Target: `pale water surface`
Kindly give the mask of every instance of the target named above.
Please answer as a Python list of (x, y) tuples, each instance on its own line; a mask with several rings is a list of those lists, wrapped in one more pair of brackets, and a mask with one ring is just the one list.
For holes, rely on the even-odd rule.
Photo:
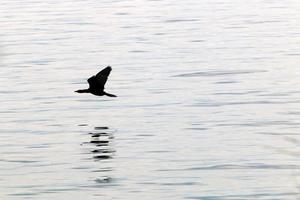
[[(1, 83), (0, 90), (0, 199), (9, 200), (20, 199), (41, 200), (66, 199), (86, 200), (131, 199), (160, 200), (181, 199), (195, 200), (248, 199), (300, 199), (300, 11), (300, 0), (279, 1), (275, 0), (189, 0), (183, 1), (161, 0), (1, 0), (0, 5), (0, 79)], [(86, 94), (78, 94), (73, 91), (87, 87), (86, 79), (107, 65), (114, 67), (107, 85), (107, 91), (118, 95), (118, 98), (98, 97)]]

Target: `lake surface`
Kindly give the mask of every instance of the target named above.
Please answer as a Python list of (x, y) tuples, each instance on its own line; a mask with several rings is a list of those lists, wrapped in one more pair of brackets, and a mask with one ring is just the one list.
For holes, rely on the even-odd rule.
[[(186, 200), (261, 199), (300, 199), (300, 2), (296, 0), (279, 1), (273, 0), (254, 0), (250, 1), (230, 0), (192, 0), (182, 1), (160, 0), (77, 0), (58, 1), (26, 0), (1, 0), (0, 7), (0, 113), (0, 198), (7, 200), (22, 199), (39, 200), (68, 199), (85, 200), (104, 199)], [(109, 64), (113, 69), (106, 86), (106, 91), (119, 96), (113, 98), (74, 93), (74, 90), (87, 88), (86, 79)]]

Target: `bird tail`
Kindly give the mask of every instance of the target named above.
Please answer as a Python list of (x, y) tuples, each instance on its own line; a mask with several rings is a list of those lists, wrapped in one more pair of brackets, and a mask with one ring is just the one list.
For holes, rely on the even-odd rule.
[(116, 95), (104, 92), (104, 95), (111, 97), (118, 97)]

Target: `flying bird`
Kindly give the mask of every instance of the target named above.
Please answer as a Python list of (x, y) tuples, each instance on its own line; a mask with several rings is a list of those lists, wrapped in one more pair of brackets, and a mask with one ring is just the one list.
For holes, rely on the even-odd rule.
[(83, 89), (75, 91), (75, 92), (80, 93), (90, 93), (94, 95), (101, 96), (105, 95), (111, 97), (117, 97), (116, 95), (108, 93), (104, 91), (104, 86), (112, 69), (110, 66), (108, 66), (102, 70), (95, 75), (89, 78), (87, 81), (89, 84), (89, 88), (87, 89)]

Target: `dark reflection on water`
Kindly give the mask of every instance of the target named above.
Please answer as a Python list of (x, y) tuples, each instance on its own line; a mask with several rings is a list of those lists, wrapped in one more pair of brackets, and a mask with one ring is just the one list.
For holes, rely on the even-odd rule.
[(102, 177), (104, 178), (99, 178), (95, 179), (95, 182), (98, 183), (102, 184), (103, 183), (110, 183), (111, 182), (111, 178), (109, 177)]
[[(89, 142), (85, 142), (82, 144), (88, 145), (88, 144), (92, 145), (93, 149), (89, 151), (94, 154), (93, 156), (94, 158), (103, 159), (108, 159), (112, 158), (113, 154), (115, 151), (111, 145), (111, 144), (113, 141), (114, 137), (109, 127), (94, 127), (95, 131), (89, 133), (90, 137), (91, 137)], [(96, 131), (97, 130), (106, 130), (105, 132), (103, 131)]]
[(108, 127), (104, 126), (102, 127), (95, 127), (95, 130), (101, 130), (110, 129)]
[(89, 142), (84, 142), (83, 144), (90, 147), (89, 151), (92, 158), (95, 162), (99, 162), (99, 164), (97, 168), (92, 170), (93, 173), (95, 173), (95, 178), (94, 180), (96, 184), (100, 184), (111, 183), (112, 179), (111, 175), (110, 177), (110, 172), (113, 171), (112, 167), (108, 165), (111, 163), (102, 163), (105, 161), (113, 159), (113, 154), (114, 156), (115, 151), (113, 147), (113, 138), (114, 140), (113, 132), (109, 127), (105, 126), (100, 126), (98, 127), (94, 127), (93, 131), (88, 133), (90, 136)]
[(77, 126), (88, 126), (88, 124), (80, 124)]

